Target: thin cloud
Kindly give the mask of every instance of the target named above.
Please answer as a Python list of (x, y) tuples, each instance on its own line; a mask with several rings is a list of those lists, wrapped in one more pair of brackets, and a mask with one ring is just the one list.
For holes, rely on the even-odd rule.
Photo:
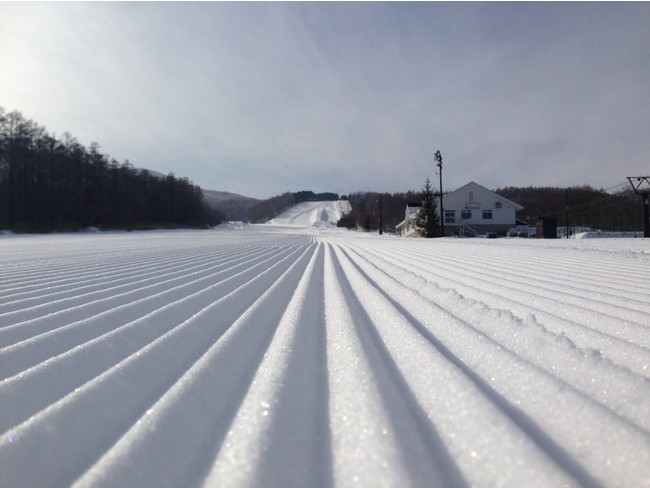
[(262, 197), (302, 189), (348, 193), (359, 190), (401, 191), (420, 188), (425, 176), (435, 177), (434, 150), (443, 151), (445, 184), (450, 190), (473, 179), (487, 186), (589, 184), (610, 187), (629, 174), (648, 174), (650, 110), (645, 102), (650, 86), (650, 6), (642, 3), (611, 4), (295, 3), (143, 3), (0, 3), (0, 105), (9, 110), (17, 109), (58, 135), (67, 130), (85, 144), (98, 141), (106, 153), (139, 166), (187, 177), (203, 187)]

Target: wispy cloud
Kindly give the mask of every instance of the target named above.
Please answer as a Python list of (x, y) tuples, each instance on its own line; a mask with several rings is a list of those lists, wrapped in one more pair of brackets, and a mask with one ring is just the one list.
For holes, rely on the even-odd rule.
[(141, 166), (185, 176), (205, 187), (261, 196), (302, 189), (347, 192), (368, 189), (394, 191), (419, 188), (427, 175), (434, 177), (433, 152), (440, 148), (445, 158), (445, 184), (451, 189), (473, 179), (487, 186), (587, 183), (611, 187), (629, 174), (648, 173), (650, 110), (646, 102), (650, 89), (650, 5), (642, 3), (620, 4), (286, 3), (0, 3), (0, 106), (19, 110), (54, 132), (69, 131), (86, 144), (97, 140), (108, 154)]

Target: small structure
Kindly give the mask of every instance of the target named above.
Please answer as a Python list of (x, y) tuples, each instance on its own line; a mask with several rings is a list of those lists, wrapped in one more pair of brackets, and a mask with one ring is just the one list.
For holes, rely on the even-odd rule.
[[(516, 212), (523, 209), (522, 206), (472, 181), (454, 191), (444, 195), (444, 222), (446, 235), (476, 236), (481, 235), (501, 235), (505, 236), (508, 230), (517, 224)], [(439, 197), (437, 203), (440, 213)]]
[(557, 217), (542, 217), (537, 221), (536, 226), (536, 237), (539, 238), (549, 239), (553, 239), (558, 237), (557, 232), (558, 227), (557, 224), (558, 220)]
[(411, 236), (412, 237), (418, 235), (415, 220), (416, 216), (420, 209), (420, 203), (408, 203), (406, 207), (405, 214), (405, 219), (396, 226), (395, 231), (396, 235), (407, 237)]

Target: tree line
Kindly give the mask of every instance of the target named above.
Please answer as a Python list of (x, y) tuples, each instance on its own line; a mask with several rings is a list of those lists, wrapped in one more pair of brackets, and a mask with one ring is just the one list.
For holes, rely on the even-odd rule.
[[(420, 205), (422, 201), (422, 193), (413, 191), (395, 193), (381, 192), (360, 192), (352, 193), (347, 196), (352, 211), (339, 222), (339, 226), (343, 227), (360, 229), (366, 231), (380, 231), (380, 219), (382, 232), (392, 233), (397, 225), (405, 219), (405, 211), (407, 204), (412, 203)], [(381, 209), (381, 220), (380, 217), (380, 207)]]
[(632, 188), (612, 193), (586, 185), (565, 188), (555, 187), (506, 187), (495, 190), (497, 193), (523, 206), (523, 210), (517, 213), (517, 218), (533, 226), (540, 217), (556, 217), (559, 225), (563, 226), (568, 216), (570, 226), (588, 227), (605, 231), (631, 231), (643, 229), (643, 220), (641, 203), (639, 197), (633, 194)]
[(217, 225), (222, 219), (221, 214), (204, 203), (202, 190), (185, 178), (178, 178), (172, 174), (163, 177), (155, 176), (148, 171), (134, 168), (128, 161), (121, 163), (100, 152), (98, 143), (92, 143), (88, 149), (67, 132), (60, 138), (50, 134), (43, 128), (17, 111), (8, 113), (0, 106), (0, 228), (21, 231), (73, 230), (88, 227), (134, 229), (142, 228)]
[(347, 198), (350, 204), (351, 211), (339, 221), (338, 226), (353, 229), (358, 229), (371, 232), (378, 231), (389, 233), (394, 233), (397, 225), (405, 219), (407, 204), (416, 205), (421, 207), (416, 219), (416, 226), (423, 237), (436, 237), (440, 235), (435, 194), (428, 178), (420, 192), (411, 191), (394, 193), (360, 192), (350, 194)]

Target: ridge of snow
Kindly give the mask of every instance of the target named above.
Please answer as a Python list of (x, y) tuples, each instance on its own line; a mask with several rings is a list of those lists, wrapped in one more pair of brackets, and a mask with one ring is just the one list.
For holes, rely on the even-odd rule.
[(276, 218), (272, 224), (221, 226), (212, 231), (188, 230), (0, 237), (0, 468), (2, 487), (67, 486), (83, 487), (276, 486), (642, 486), (650, 479), (650, 243), (647, 239), (492, 240), (472, 239), (409, 239), (333, 229), (347, 202), (308, 202)]

